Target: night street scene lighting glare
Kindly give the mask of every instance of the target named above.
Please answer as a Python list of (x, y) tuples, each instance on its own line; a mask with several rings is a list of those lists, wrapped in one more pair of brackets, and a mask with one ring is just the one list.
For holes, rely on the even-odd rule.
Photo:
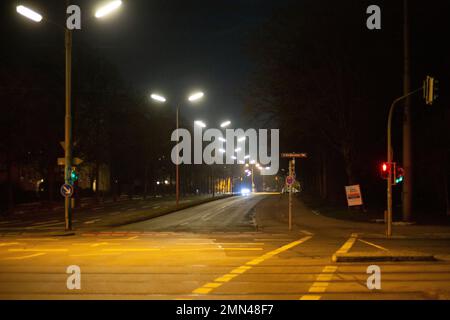
[(187, 99), (191, 102), (194, 102), (199, 100), (203, 98), (204, 97), (204, 93), (202, 92), (198, 92), (193, 94)]
[(241, 190), (241, 194), (242, 196), (246, 196), (250, 195), (251, 191), (249, 188), (242, 188)]
[(228, 127), (231, 123), (231, 121), (226, 121), (222, 123), (221, 123), (220, 127), (223, 128), (224, 128)]
[(16, 11), (20, 14), (31, 20), (36, 21), (34, 22), (39, 22), (43, 19), (42, 15), (41, 15), (34, 11), (22, 5), (20, 5), (16, 7)]
[(158, 102), (166, 102), (166, 98), (160, 95), (156, 94), (151, 94), (151, 99), (152, 99)]
[(194, 124), (199, 127), (204, 128), (206, 127), (206, 125), (203, 121), (199, 120), (195, 120), (197, 121), (194, 121)]
[(114, 0), (116, 1), (112, 1), (105, 5), (101, 7), (96, 11), (95, 16), (97, 18), (102, 18), (108, 15), (119, 8), (122, 4), (122, 1), (120, 0)]

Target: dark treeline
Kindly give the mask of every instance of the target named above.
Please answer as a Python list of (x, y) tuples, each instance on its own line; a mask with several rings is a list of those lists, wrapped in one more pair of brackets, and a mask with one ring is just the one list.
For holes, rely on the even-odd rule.
[[(96, 195), (98, 199), (105, 195), (135, 194), (150, 195), (175, 192), (174, 166), (170, 159), (170, 152), (173, 144), (170, 140), (171, 133), (175, 126), (175, 114), (173, 108), (157, 106), (150, 101), (148, 93), (135, 89), (119, 72), (117, 66), (110, 63), (103, 53), (87, 44), (80, 38), (74, 37), (72, 75), (72, 104), (74, 155), (84, 161), (80, 168), (89, 167), (89, 185), (79, 189), (78, 195)], [(49, 201), (63, 201), (58, 191), (63, 181), (63, 167), (57, 165), (57, 159), (65, 156), (60, 143), (64, 138), (65, 96), (64, 34), (43, 24), (42, 30), (32, 28), (25, 23), (19, 26), (10, 10), (5, 13), (4, 27), (2, 31), (0, 61), (0, 211), (13, 208), (16, 203), (40, 200)], [(191, 170), (181, 169), (182, 181), (181, 189), (183, 193), (210, 192), (212, 184), (210, 171), (199, 165)], [(38, 183), (42, 180), (39, 188), (23, 188), (24, 182)], [(99, 184), (108, 186), (104, 195)], [(92, 185), (95, 180), (98, 188)], [(106, 174), (101, 173), (102, 167)]]
[[(386, 157), (386, 128), (388, 109), (393, 100), (402, 95), (403, 75), (403, 20), (402, 1), (315, 1), (293, 1), (287, 8), (276, 13), (254, 38), (249, 50), (256, 63), (246, 103), (250, 114), (262, 115), (261, 119), (281, 129), (281, 150), (309, 152), (310, 158), (301, 162), (299, 171), (305, 190), (333, 203), (345, 204), (344, 185), (360, 183), (367, 207), (381, 208), (385, 206), (385, 181), (380, 178), (379, 167)], [(449, 101), (450, 47), (447, 39), (450, 5), (446, 1), (410, 2), (412, 73), (411, 83), (413, 89), (420, 87), (426, 75), (432, 75), (440, 80), (440, 97), (432, 107), (426, 106), (420, 93), (412, 98), (413, 122), (414, 196), (416, 211), (432, 211), (443, 215), (448, 208), (448, 194), (450, 143), (450, 105)], [(398, 106), (394, 118), (394, 160), (401, 164), (402, 106)], [(382, 12), (382, 29), (373, 31), (366, 29), (366, 8), (372, 4), (380, 5)], [(401, 187), (397, 186), (394, 191), (396, 204), (400, 205)]]

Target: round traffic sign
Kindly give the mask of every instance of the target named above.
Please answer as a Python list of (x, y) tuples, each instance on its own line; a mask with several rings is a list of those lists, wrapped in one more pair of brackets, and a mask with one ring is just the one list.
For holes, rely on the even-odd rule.
[(286, 177), (286, 183), (288, 186), (292, 186), (294, 184), (295, 180), (293, 176), (290, 176)]
[(68, 184), (64, 184), (63, 186), (62, 184), (60, 191), (62, 196), (65, 197), (71, 197), (73, 195), (74, 189), (72, 185)]

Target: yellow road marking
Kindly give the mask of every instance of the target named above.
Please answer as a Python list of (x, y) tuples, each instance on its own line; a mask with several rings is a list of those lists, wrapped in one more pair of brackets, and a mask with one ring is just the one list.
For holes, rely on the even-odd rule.
[(219, 287), (223, 284), (233, 279), (239, 275), (244, 273), (253, 268), (253, 266), (263, 262), (263, 261), (281, 253), (294, 247), (312, 238), (312, 236), (308, 236), (295, 241), (290, 243), (279, 248), (269, 252), (257, 258), (253, 259), (249, 261), (243, 265), (236, 268), (232, 270), (228, 273), (216, 279), (212, 282), (206, 284), (192, 291), (193, 294), (208, 294), (214, 289)]
[(8, 249), (9, 252), (66, 252), (69, 250), (67, 249), (53, 249), (41, 248), (38, 248), (34, 249)]
[(305, 295), (301, 297), (300, 300), (320, 300), (321, 298), (321, 296), (317, 295)]
[[(309, 289), (309, 293), (321, 293), (325, 292), (337, 269), (337, 266), (325, 266), (320, 274), (317, 276), (316, 280)], [(344, 254), (348, 252), (352, 247), (356, 241), (358, 235), (354, 232), (349, 239), (344, 243), (341, 248), (337, 250), (335, 254), (332, 256), (332, 260), (336, 262), (336, 254)], [(309, 299), (307, 298), (311, 295), (305, 295), (299, 298), (301, 300)], [(320, 296), (313, 296), (314, 297), (319, 297), (320, 300)]]
[(39, 253), (38, 253), (25, 256), (13, 257), (5, 258), (2, 260), (21, 260), (35, 257), (44, 255), (47, 253), (41, 253), (43, 252)]
[(180, 252), (197, 251), (216, 250), (236, 251), (261, 251), (264, 249), (262, 248), (220, 248), (216, 247), (218, 248), (188, 248), (172, 249), (168, 250), (171, 251)]
[(356, 241), (357, 239), (358, 234), (354, 233), (352, 233), (351, 237), (345, 242), (343, 246), (334, 253), (332, 257), (332, 261), (336, 262), (337, 258), (336, 257), (337, 254), (344, 254), (348, 252), (352, 247)]
[(106, 253), (98, 253), (82, 254), (78, 254), (68, 255), (71, 257), (80, 257), (97, 256), (114, 255), (120, 255), (120, 252), (116, 253), (111, 253), (113, 252), (109, 253), (105, 252)]
[[(308, 291), (310, 293), (321, 293), (325, 292), (333, 276), (337, 269), (337, 266), (325, 266), (322, 271), (317, 277), (315, 281), (311, 286)], [(318, 295), (310, 295), (308, 294), (301, 297), (300, 296), (300, 300), (318, 300), (322, 297)]]
[(59, 239), (51, 238), (39, 238), (35, 237), (37, 238), (20, 238), (15, 240), (20, 240), (24, 241), (22, 240), (35, 241), (56, 241)]
[(7, 242), (5, 243), (0, 243), (0, 247), (7, 246), (17, 245), (21, 243), (17, 242)]
[(161, 249), (157, 248), (119, 248), (115, 249), (102, 249), (102, 251), (107, 252), (145, 252), (158, 251)]
[(369, 245), (385, 251), (389, 251), (389, 250), (383, 247), (367, 241), (360, 239), (357, 240), (359, 241)]

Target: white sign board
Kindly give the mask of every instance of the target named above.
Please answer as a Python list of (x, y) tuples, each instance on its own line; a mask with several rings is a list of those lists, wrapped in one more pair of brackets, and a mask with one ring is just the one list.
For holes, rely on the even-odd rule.
[(345, 187), (348, 205), (349, 206), (358, 206), (363, 204), (362, 196), (361, 194), (360, 185), (353, 185), (351, 186), (347, 186)]

